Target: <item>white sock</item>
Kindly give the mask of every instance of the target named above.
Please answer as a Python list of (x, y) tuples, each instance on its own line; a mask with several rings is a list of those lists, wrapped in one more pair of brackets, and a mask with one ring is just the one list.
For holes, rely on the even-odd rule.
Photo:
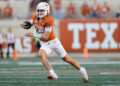
[(50, 71), (49, 69), (50, 74), (56, 74), (52, 68)]
[(79, 72), (80, 70), (80, 73), (85, 69), (82, 67), (81, 66)]

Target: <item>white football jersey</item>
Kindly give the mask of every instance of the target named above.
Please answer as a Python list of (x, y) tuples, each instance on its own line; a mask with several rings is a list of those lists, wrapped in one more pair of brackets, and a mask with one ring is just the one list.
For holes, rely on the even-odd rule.
[(14, 33), (7, 33), (7, 43), (14, 43), (15, 41), (15, 37)]

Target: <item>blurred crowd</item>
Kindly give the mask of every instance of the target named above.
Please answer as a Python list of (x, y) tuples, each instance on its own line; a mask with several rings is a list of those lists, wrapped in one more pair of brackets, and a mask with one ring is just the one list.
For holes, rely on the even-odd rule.
[[(57, 19), (91, 19), (95, 18), (97, 19), (102, 18), (106, 19), (109, 18), (113, 18), (110, 16), (111, 8), (107, 2), (103, 2), (102, 6), (100, 6), (98, 2), (96, 1), (98, 0), (94, 0), (94, 4), (93, 2), (92, 6), (89, 6), (88, 2), (85, 1), (81, 6), (79, 6), (80, 11), (79, 9), (80, 14), (79, 12), (78, 14), (78, 10), (76, 10), (75, 4), (73, 4), (70, 0), (70, 2), (66, 9), (64, 9), (65, 11), (65, 13), (61, 12), (63, 11), (62, 6), (62, 0), (54, 0), (54, 7), (50, 5), (50, 11), (51, 11), (50, 15)], [(0, 18), (12, 18), (13, 11), (14, 11), (12, 7), (11, 7), (9, 3), (7, 3), (7, 4), (4, 8), (0, 7)], [(28, 1), (30, 4), (30, 11), (28, 17), (29, 18), (31, 17), (33, 12), (35, 12), (36, 7), (39, 2), (43, 1), (48, 3), (51, 1), (49, 0), (22, 0), (24, 1)], [(119, 6), (117, 11), (116, 12), (114, 16), (114, 18), (120, 18), (120, 6)], [(17, 1), (18, 0), (3, 0), (7, 2)]]
[[(73, 4), (70, 0), (70, 2), (67, 8), (66, 8), (64, 16), (62, 16), (63, 14), (62, 15), (62, 10), (63, 10), (61, 6), (62, 6), (61, 0), (54, 0), (54, 9), (53, 13), (52, 13), (55, 18), (58, 19), (62, 19), (60, 18), (65, 19), (91, 19), (95, 18), (97, 19), (102, 18), (106, 19), (109, 18), (113, 18), (110, 16), (111, 8), (107, 2), (103, 2), (102, 6), (100, 6), (98, 2), (96, 1), (98, 0), (93, 0), (94, 2), (90, 7), (88, 3), (88, 2), (84, 0), (84, 2), (80, 7), (79, 5), (79, 11), (78, 9), (78, 8), (76, 8), (75, 4)], [(114, 18), (120, 18), (120, 7), (118, 7), (118, 12), (117, 10), (114, 16)], [(80, 12), (79, 14), (78, 11)], [(79, 16), (80, 15), (82, 16)]]
[(8, 2), (7, 5), (3, 8), (4, 9), (0, 8), (0, 18), (4, 18), (2, 19), (7, 18), (12, 18), (13, 9), (12, 8), (9, 4)]
[(0, 56), (3, 60), (4, 55), (3, 54), (3, 48), (7, 47), (7, 53), (6, 54), (7, 58), (10, 58), (10, 46), (13, 50), (13, 54), (16, 53), (15, 46), (15, 41), (16, 37), (14, 33), (14, 31), (13, 33), (11, 26), (10, 28), (9, 26), (8, 31), (7, 33), (3, 33), (1, 29), (0, 30)]

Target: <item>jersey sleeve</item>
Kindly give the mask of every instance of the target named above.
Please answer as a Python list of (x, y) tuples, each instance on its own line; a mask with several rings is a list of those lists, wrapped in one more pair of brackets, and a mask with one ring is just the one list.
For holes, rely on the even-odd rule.
[(31, 21), (33, 21), (33, 25), (34, 23), (34, 22), (37, 16), (36, 13), (33, 13), (33, 15)]
[(35, 19), (37, 15), (35, 14), (37, 13), (33, 13), (32, 19)]

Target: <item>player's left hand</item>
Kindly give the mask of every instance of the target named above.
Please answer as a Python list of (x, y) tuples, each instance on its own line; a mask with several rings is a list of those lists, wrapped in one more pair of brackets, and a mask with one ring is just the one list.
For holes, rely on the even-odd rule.
[(33, 37), (33, 33), (26, 33), (25, 36), (29, 37)]

